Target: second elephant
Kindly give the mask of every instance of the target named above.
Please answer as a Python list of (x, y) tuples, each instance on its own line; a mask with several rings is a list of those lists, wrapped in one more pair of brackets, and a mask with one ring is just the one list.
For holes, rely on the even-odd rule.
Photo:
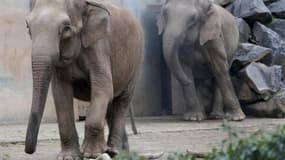
[(197, 89), (210, 81), (212, 87), (210, 93), (213, 93), (212, 103), (210, 117), (219, 118), (225, 117), (230, 120), (242, 120), (246, 117), (241, 109), (238, 99), (235, 94), (229, 73), (230, 62), (238, 46), (239, 40), (239, 36), (238, 29), (235, 25), (234, 18), (231, 14), (221, 7), (207, 0), (167, 0), (163, 5), (157, 21), (159, 32), (163, 37), (163, 52), (165, 60), (174, 77), (178, 80), (182, 87), (188, 111), (184, 116), (184, 120), (202, 120), (206, 118), (206, 109), (198, 97)]

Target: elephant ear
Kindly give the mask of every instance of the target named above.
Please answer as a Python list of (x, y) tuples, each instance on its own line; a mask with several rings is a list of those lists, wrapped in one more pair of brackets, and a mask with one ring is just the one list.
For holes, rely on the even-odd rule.
[(98, 3), (93, 0), (87, 0), (86, 2), (88, 6), (87, 7), (86, 16), (85, 14), (83, 29), (82, 27), (81, 37), (83, 46), (86, 48), (95, 43), (99, 40), (104, 38), (110, 35), (110, 30), (111, 24), (110, 20), (111, 16), (110, 11), (102, 4)]
[(203, 45), (208, 41), (211, 40), (218, 39), (222, 37), (222, 28), (221, 17), (219, 14), (219, 12), (217, 6), (213, 4), (212, 3), (207, 13), (205, 21), (201, 28), (200, 33), (200, 44)]
[(157, 21), (158, 33), (160, 36), (164, 31), (166, 23), (165, 16), (164, 17), (163, 9), (161, 9), (160, 13), (157, 17)]

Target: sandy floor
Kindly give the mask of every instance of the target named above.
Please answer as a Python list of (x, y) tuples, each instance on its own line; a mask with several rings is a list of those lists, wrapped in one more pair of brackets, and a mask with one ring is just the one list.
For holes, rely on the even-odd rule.
[[(221, 128), (222, 121), (204, 121), (199, 123), (191, 122), (185, 122), (175, 118), (147, 118), (137, 120), (137, 126), (139, 131), (139, 135), (133, 135), (129, 123), (127, 127), (129, 135), (131, 150), (147, 155), (152, 154), (156, 155), (162, 153), (167, 154), (175, 152), (184, 152), (188, 151), (200, 153), (210, 152), (213, 147), (221, 147), (221, 141), (227, 137), (227, 133)], [(55, 159), (56, 155), (60, 150), (60, 145), (57, 127), (57, 124), (45, 124), (41, 126), (38, 145), (36, 154), (30, 155), (24, 154), (24, 141), (26, 126), (24, 125), (20, 125), (0, 126), (0, 157), (8, 157), (4, 160), (51, 160)], [(230, 124), (234, 126), (240, 131), (244, 132), (242, 136), (243, 138), (249, 133), (255, 132), (260, 129), (267, 131), (274, 129), (278, 126), (285, 123), (285, 119), (248, 119), (242, 122), (235, 122)], [(84, 130), (84, 123), (77, 123), (78, 130), (81, 141), (82, 141)]]

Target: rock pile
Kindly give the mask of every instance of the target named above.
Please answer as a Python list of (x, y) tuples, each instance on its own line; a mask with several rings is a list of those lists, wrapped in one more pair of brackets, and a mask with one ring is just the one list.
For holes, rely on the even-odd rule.
[(240, 34), (240, 40), (241, 44), (232, 63), (231, 72), (233, 81), (237, 94), (245, 112), (256, 116), (277, 117), (285, 117), (285, 86), (283, 82), (285, 75), (285, 0), (215, 0), (215, 2), (223, 6), (231, 12), (236, 18), (236, 23), (239, 28)]

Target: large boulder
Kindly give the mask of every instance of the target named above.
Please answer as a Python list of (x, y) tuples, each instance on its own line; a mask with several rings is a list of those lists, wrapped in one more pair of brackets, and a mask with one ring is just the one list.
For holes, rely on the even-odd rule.
[(238, 25), (240, 36), (240, 41), (241, 43), (245, 43), (248, 42), (249, 39), (251, 34), (251, 30), (249, 26), (242, 18), (237, 18), (236, 16), (235, 20), (237, 27)]
[(232, 4), (227, 7), (227, 8), (233, 15), (237, 17), (246, 19), (248, 22), (252, 23), (256, 21), (258, 21), (264, 23), (268, 23), (272, 21), (272, 16), (270, 11), (265, 5), (263, 1), (264, 0), (235, 0)]
[(278, 1), (276, 0), (263, 0), (266, 5), (268, 5), (272, 3)]
[(249, 43), (244, 43), (240, 44), (232, 61), (231, 68), (230, 70), (233, 75), (235, 74), (248, 65), (253, 62), (260, 62), (267, 65), (271, 65), (272, 63), (272, 49), (256, 45)]
[(265, 117), (280, 118), (284, 118), (285, 116), (285, 88), (283, 88), (273, 96), (270, 100), (266, 101), (259, 101), (255, 103), (248, 104), (242, 105), (242, 108), (244, 112), (248, 115), (260, 117)]
[(252, 63), (239, 72), (239, 77), (245, 81), (247, 82), (247, 83), (250, 87), (252, 89), (257, 93), (261, 95), (264, 95), (264, 100), (268, 100), (270, 95), (279, 91), (282, 86), (282, 73), (281, 66), (275, 65), (269, 67), (261, 63), (252, 62)]
[(264, 99), (268, 99), (270, 96), (271, 95), (262, 94), (264, 95), (259, 94), (252, 89), (249, 85), (243, 78), (244, 77), (235, 76), (233, 77), (232, 78), (232, 82), (235, 89), (235, 92), (242, 106), (245, 105), (254, 103), (260, 101), (264, 101)]
[(243, 109), (247, 115), (257, 116), (262, 117), (269, 117), (280, 118), (285, 116), (285, 90), (283, 82), (281, 80), (281, 67), (276, 65), (271, 66), (269, 67), (261, 63), (252, 62), (239, 72), (238, 75), (232, 78), (233, 83), (238, 97)]
[(283, 19), (275, 19), (273, 23), (271, 23), (268, 27), (277, 33), (285, 40), (285, 20)]
[(278, 1), (273, 3), (268, 6), (269, 9), (275, 17), (280, 18), (285, 18), (285, 0), (278, 0)]
[(283, 75), (285, 75), (285, 41), (281, 38), (282, 37), (269, 28), (257, 22), (254, 26), (253, 29), (253, 34), (256, 40), (257, 44), (265, 47), (270, 48), (273, 50), (273, 64), (282, 65)]
[(211, 0), (217, 4), (224, 6), (228, 5), (234, 1), (235, 0)]

